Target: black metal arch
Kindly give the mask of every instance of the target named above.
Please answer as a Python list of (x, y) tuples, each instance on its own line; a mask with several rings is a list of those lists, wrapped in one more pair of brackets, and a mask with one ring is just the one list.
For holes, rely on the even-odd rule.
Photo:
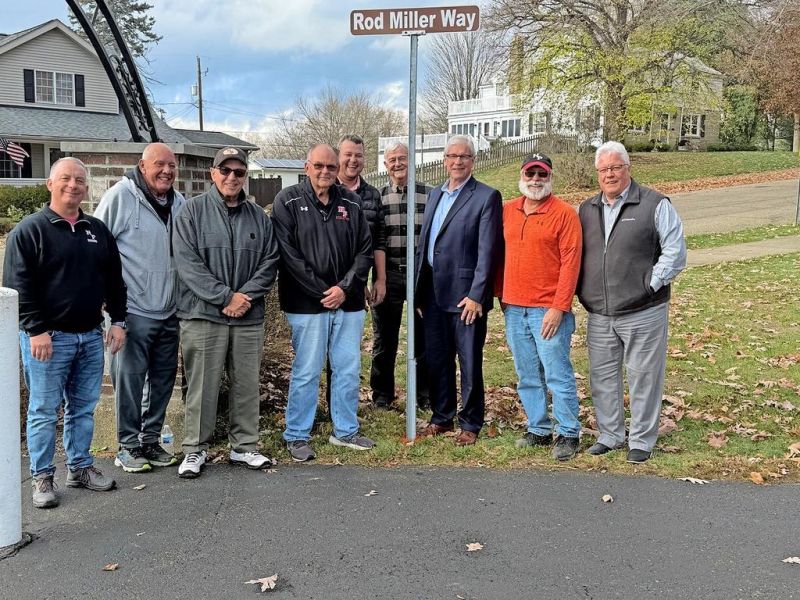
[[(104, 0), (94, 0), (96, 8), (91, 22), (76, 0), (65, 0), (89, 39), (101, 62), (116, 93), (131, 133), (132, 142), (154, 142), (159, 141), (152, 114), (143, 85), (134, 61), (117, 25), (113, 15)], [(107, 47), (103, 45), (92, 23), (97, 19), (102, 19), (110, 30), (113, 40)]]

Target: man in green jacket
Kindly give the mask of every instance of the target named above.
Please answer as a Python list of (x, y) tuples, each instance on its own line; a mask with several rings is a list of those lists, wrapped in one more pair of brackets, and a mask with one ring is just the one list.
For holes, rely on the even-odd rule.
[(181, 478), (193, 478), (200, 475), (216, 424), (217, 402), (222, 371), (225, 366), (230, 382), (229, 402), (231, 461), (257, 470), (270, 462), (258, 451), (259, 397), (258, 386), (263, 344), (264, 298), (274, 283), (277, 271), (278, 249), (270, 220), (260, 206), (246, 200), (243, 188), (247, 173), (247, 157), (241, 149), (228, 147), (217, 152), (210, 171), (213, 185), (209, 191), (187, 201), (176, 219), (174, 245), (175, 261), (179, 276), (178, 316), (180, 320), (184, 365), (188, 387), (186, 399), (184, 450), (185, 457), (177, 472)]

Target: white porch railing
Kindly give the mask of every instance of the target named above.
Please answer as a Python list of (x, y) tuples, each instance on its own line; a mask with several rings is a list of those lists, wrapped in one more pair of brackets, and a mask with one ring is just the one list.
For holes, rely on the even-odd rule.
[(46, 183), (46, 179), (42, 178), (0, 178), (0, 186), (24, 187), (28, 186), (43, 185)]
[[(417, 150), (424, 149), (424, 150), (433, 149), (443, 149), (449, 136), (447, 133), (440, 133), (438, 134), (430, 134), (424, 136), (424, 144), (422, 139), (422, 135), (417, 135), (415, 144)], [(389, 144), (397, 142), (408, 144), (408, 136), (390, 136), (388, 137), (380, 137), (378, 141), (378, 151), (382, 153)]]
[(450, 101), (448, 105), (448, 117), (458, 115), (491, 112), (505, 110), (510, 110), (514, 108), (515, 96), (494, 96), (490, 97), (456, 101)]

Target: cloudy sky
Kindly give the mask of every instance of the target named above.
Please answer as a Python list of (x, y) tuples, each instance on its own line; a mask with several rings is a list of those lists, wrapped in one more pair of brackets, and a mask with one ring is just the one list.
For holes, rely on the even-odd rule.
[[(349, 13), (355, 9), (448, 6), (477, 3), (422, 0), (360, 0), (349, 2), (325, 0), (148, 0), (155, 7), (150, 11), (155, 20), (155, 32), (164, 38), (150, 53), (154, 78), (163, 83), (150, 85), (157, 105), (165, 110), (169, 124), (180, 127), (197, 127), (197, 109), (192, 106), (191, 88), (196, 78), (196, 55), (200, 56), (206, 75), (204, 79), (205, 128), (239, 134), (246, 131), (268, 132), (277, 117), (289, 111), (297, 97), (314, 98), (328, 83), (349, 91), (367, 90), (388, 105), (406, 110), (408, 105), (409, 39), (401, 36), (352, 36), (349, 31)], [(63, 0), (37, 0), (26, 2), (22, 11), (18, 0), (0, 0), (0, 31), (10, 34), (57, 17), (68, 24), (67, 5)], [(420, 43), (420, 80), (424, 72), (426, 40), (424, 35)]]

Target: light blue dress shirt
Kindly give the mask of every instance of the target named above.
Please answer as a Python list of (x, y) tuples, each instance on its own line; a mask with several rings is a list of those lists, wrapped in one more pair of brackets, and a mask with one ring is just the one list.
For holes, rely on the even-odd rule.
[[(657, 262), (653, 267), (650, 285), (654, 292), (662, 287), (671, 283), (686, 266), (687, 252), (683, 230), (682, 223), (673, 205), (667, 198), (663, 198), (656, 207), (654, 221), (659, 238), (661, 253)], [(602, 198), (604, 214), (605, 240), (607, 246), (610, 233), (628, 196), (630, 185), (616, 199), (612, 206), (604, 194)]]
[(435, 243), (442, 225), (449, 211), (452, 207), (459, 194), (469, 179), (468, 179), (452, 191), (448, 189), (449, 183), (449, 179), (441, 186), (442, 195), (434, 214), (431, 225), (430, 235), (428, 239), (427, 254), (428, 265), (433, 266), (434, 256), (434, 249)]

